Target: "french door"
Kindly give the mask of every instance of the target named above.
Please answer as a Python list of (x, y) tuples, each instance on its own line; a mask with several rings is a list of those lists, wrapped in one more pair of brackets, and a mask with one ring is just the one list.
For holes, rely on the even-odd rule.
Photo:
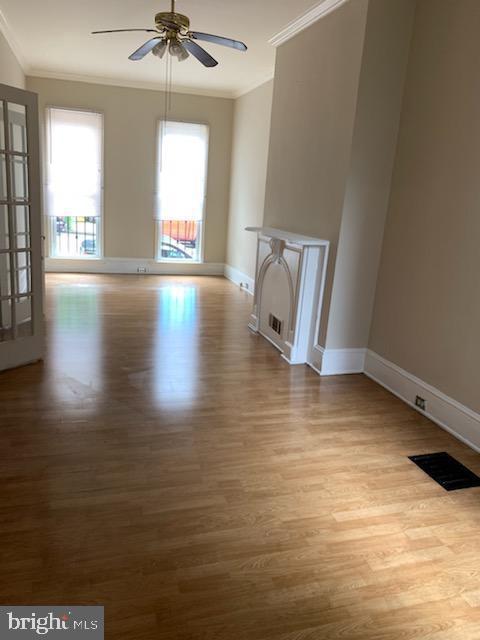
[(43, 271), (41, 248), (40, 187), (38, 109), (36, 94), (0, 84), (0, 370), (15, 367), (41, 359), (43, 354)]

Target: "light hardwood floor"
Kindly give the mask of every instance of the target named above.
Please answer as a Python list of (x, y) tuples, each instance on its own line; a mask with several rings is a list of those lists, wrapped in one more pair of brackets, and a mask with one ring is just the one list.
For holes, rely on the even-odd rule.
[(50, 275), (48, 279), (48, 353), (44, 363), (0, 374), (0, 555), (0, 604), (104, 604), (106, 613), (106, 638), (118, 640), (479, 640), (480, 632), (480, 488), (447, 493), (407, 459), (407, 455), (446, 450), (479, 473), (480, 457), (362, 375), (321, 379), (305, 366), (289, 367), (267, 342), (246, 330), (251, 298), (223, 278)]

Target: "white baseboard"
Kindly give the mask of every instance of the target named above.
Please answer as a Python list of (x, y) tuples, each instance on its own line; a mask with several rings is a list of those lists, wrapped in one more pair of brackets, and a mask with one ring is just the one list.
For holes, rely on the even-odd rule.
[(426, 400), (426, 411), (421, 413), (476, 451), (480, 453), (480, 415), (432, 386), (375, 353), (369, 350), (366, 355), (365, 374), (411, 406), (419, 410), (415, 405), (415, 399), (418, 395)]
[(320, 353), (320, 357), (315, 359), (315, 363), (310, 365), (321, 375), (324, 376), (363, 373), (364, 369), (366, 350), (361, 348), (343, 349), (326, 349), (322, 347), (316, 346), (315, 349), (317, 353)]
[(243, 286), (244, 290), (253, 295), (254, 291), (255, 283), (254, 279), (253, 279), (237, 269), (231, 266), (232, 265), (225, 264), (224, 273), (225, 277), (234, 283), (238, 285), (247, 285), (247, 287)]
[[(152, 259), (136, 258), (111, 258), (75, 260), (51, 258), (45, 258), (45, 272), (79, 273), (129, 274), (138, 274), (191, 275), (203, 275), (220, 276), (224, 275), (224, 263), (208, 263), (158, 262)], [(139, 273), (138, 269), (146, 269)]]

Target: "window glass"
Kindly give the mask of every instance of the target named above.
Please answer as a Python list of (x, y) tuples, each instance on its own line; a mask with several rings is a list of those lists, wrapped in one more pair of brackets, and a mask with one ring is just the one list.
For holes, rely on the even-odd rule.
[(100, 253), (99, 232), (101, 224), (103, 196), (103, 118), (101, 114), (89, 112), (54, 108), (49, 108), (48, 113), (48, 133), (47, 200), (46, 204), (47, 214), (50, 218), (51, 255), (55, 257), (70, 258), (98, 257)]
[(158, 240), (157, 255), (159, 260), (186, 261), (202, 261), (202, 237), (205, 203), (208, 156), (208, 126), (194, 123), (160, 122), (158, 131), (156, 216), (158, 227)]

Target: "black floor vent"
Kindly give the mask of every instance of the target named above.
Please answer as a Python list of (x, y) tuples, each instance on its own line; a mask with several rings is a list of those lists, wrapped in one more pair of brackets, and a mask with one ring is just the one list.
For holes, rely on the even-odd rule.
[(451, 456), (445, 452), (411, 456), (408, 457), (435, 481), (448, 491), (473, 487), (480, 486), (480, 478)]

